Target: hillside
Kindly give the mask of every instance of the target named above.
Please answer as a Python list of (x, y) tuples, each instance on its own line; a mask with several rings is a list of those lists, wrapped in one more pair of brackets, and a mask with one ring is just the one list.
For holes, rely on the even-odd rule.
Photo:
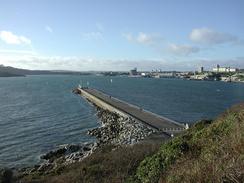
[(17, 76), (34, 75), (45, 75), (50, 74), (48, 75), (55, 74), (81, 74), (80, 72), (66, 71), (56, 71), (40, 70), (31, 70), (15, 68), (13, 67), (0, 65), (0, 77)]
[(24, 75), (17, 74), (6, 72), (1, 72), (0, 70), (0, 77), (22, 77), (26, 75)]
[(17, 179), (27, 182), (83, 182), (87, 183), (100, 182), (106, 182), (149, 183), (160, 182), (158, 183), (171, 182), (244, 182), (244, 104), (239, 104), (228, 110), (213, 121), (201, 121), (197, 123), (183, 134), (161, 145), (156, 143), (144, 143), (131, 146), (125, 146), (118, 148), (111, 146), (107, 146), (97, 151), (81, 162), (64, 167), (58, 167), (52, 172), (48, 174), (40, 172), (36, 172), (26, 175), (19, 174)]
[(210, 121), (203, 121), (196, 124), (184, 134), (163, 145), (157, 153), (150, 157), (148, 157), (139, 164), (141, 165), (137, 168), (134, 180), (141, 182), (199, 182), (244, 182), (244, 104), (240, 104), (235, 106), (223, 114), (211, 123)]

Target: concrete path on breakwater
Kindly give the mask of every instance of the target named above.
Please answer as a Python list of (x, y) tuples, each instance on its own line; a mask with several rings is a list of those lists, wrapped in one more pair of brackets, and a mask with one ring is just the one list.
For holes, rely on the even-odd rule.
[(87, 98), (87, 99), (101, 107), (109, 110), (115, 112), (121, 113), (136, 119), (137, 120), (151, 127), (160, 131), (167, 132), (172, 134), (176, 134), (184, 130), (185, 130), (185, 125), (182, 124), (175, 121), (159, 115), (153, 113), (136, 106), (108, 95), (103, 92), (90, 88), (79, 88), (76, 90), (79, 90), (80, 94)]

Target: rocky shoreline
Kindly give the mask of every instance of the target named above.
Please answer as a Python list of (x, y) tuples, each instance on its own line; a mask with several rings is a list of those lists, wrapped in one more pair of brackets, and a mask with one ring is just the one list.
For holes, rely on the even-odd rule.
[(42, 163), (29, 168), (22, 168), (19, 172), (24, 175), (35, 173), (43, 174), (50, 173), (57, 170), (59, 168), (70, 164), (75, 162), (79, 162), (91, 154), (97, 149), (105, 145), (113, 145), (116, 147), (123, 145), (132, 145), (139, 142), (143, 140), (150, 135), (157, 131), (141, 123), (130, 117), (125, 117), (120, 115), (101, 108), (93, 104), (97, 110), (97, 115), (100, 120), (101, 126), (93, 129), (88, 130), (87, 134), (96, 137), (96, 141), (91, 143), (77, 144), (70, 144), (62, 146), (55, 150), (49, 152), (41, 156)]
[(101, 121), (102, 126), (88, 131), (88, 135), (95, 136), (99, 145), (108, 144), (117, 145), (115, 146), (122, 145), (134, 144), (140, 141), (145, 139), (148, 136), (157, 131), (141, 123), (130, 117), (124, 117), (116, 113), (113, 113), (107, 110), (104, 110), (98, 107), (97, 108), (98, 113), (97, 114)]

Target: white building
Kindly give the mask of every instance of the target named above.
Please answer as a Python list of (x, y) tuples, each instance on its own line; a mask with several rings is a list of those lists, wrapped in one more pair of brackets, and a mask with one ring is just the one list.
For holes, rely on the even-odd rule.
[(154, 77), (157, 78), (169, 78), (176, 77), (176, 72), (174, 71), (172, 72), (166, 72), (156, 73)]
[(220, 67), (218, 64), (216, 68), (213, 68), (213, 72), (218, 72), (222, 73), (231, 72), (235, 72), (238, 70), (236, 68), (224, 67)]

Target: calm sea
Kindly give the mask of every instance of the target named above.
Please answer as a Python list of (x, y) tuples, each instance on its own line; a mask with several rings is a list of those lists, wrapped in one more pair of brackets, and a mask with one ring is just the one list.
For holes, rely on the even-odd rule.
[(93, 141), (94, 139), (86, 135), (87, 129), (93, 128), (99, 125), (95, 109), (80, 97), (72, 93), (72, 89), (76, 87), (79, 83), (85, 85), (89, 82), (89, 86), (99, 89), (118, 98), (142, 107), (148, 110), (175, 120), (181, 122), (185, 122), (192, 123), (198, 120), (214, 118), (219, 114), (232, 105), (239, 102), (244, 101), (244, 83), (232, 83), (201, 81), (193, 81), (174, 79), (129, 78), (125, 77), (74, 76), (32, 76), (12, 78), (0, 78), (0, 166), (15, 167), (28, 166), (39, 162), (39, 156), (48, 151), (54, 149), (63, 144)]

